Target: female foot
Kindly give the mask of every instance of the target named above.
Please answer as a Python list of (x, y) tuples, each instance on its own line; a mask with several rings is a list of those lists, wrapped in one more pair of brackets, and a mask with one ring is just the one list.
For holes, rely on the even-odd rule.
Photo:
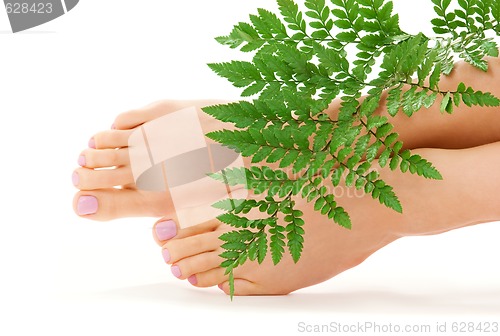
[[(399, 214), (380, 205), (368, 195), (361, 195), (352, 189), (344, 187), (334, 189), (339, 204), (350, 214), (353, 225), (352, 231), (341, 228), (313, 210), (312, 204), (296, 199), (298, 207), (304, 212), (305, 227), (304, 248), (301, 259), (295, 265), (290, 256), (285, 255), (282, 261), (275, 267), (269, 257), (260, 265), (255, 262), (248, 262), (234, 270), (235, 284), (235, 295), (281, 295), (322, 282), (360, 263), (377, 250), (403, 236), (435, 234), (469, 225), (494, 221), (500, 219), (499, 201), (500, 173), (497, 168), (500, 163), (498, 155), (500, 142), (471, 149), (457, 150), (423, 149), (414, 151), (429, 159), (443, 175), (444, 181), (427, 180), (417, 176), (382, 170), (380, 175), (388, 184), (392, 185), (404, 208), (403, 214)], [(229, 293), (228, 279), (220, 265), (222, 260), (219, 235), (233, 229), (214, 220), (187, 229), (178, 229), (173, 221), (163, 219), (156, 223), (153, 232), (156, 241), (161, 246), (164, 259), (171, 267), (172, 274), (181, 279), (187, 279), (193, 286), (206, 287), (218, 285), (225, 293)]]
[[(200, 101), (161, 101), (147, 106), (143, 108), (123, 113), (117, 116), (111, 129), (96, 134), (89, 140), (89, 147), (82, 152), (77, 160), (80, 167), (73, 172), (73, 184), (80, 190), (74, 197), (73, 206), (76, 214), (89, 219), (102, 221), (125, 217), (143, 216), (150, 217), (159, 217), (171, 214), (169, 203), (170, 199), (168, 194), (164, 192), (155, 192), (139, 190), (135, 186), (130, 164), (128, 150), (128, 138), (135, 128), (147, 122), (184, 108), (193, 106), (198, 108), (222, 102)], [(216, 122), (203, 113), (199, 113), (203, 130), (207, 132), (215, 130)]]

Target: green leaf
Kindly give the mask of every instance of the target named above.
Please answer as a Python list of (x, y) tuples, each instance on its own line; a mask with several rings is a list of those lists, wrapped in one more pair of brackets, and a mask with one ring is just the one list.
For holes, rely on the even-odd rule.
[(305, 223), (300, 217), (303, 215), (301, 211), (297, 211), (290, 207), (291, 214), (287, 215), (284, 219), (288, 224), (285, 228), (287, 235), (287, 246), (292, 257), (295, 263), (299, 260), (303, 249), (303, 245), (304, 239), (303, 237), (304, 231), (302, 227)]
[(394, 210), (399, 213), (403, 212), (402, 206), (399, 200), (395, 194), (392, 187), (388, 186), (383, 180), (379, 180), (374, 183), (375, 187), (372, 193), (372, 197), (379, 199), (380, 203)]
[(337, 224), (345, 228), (350, 229), (352, 228), (352, 223), (350, 217), (346, 211), (341, 207), (337, 207), (334, 211), (334, 219)]
[(410, 171), (429, 179), (440, 180), (444, 179), (439, 172), (430, 162), (418, 155), (413, 155), (408, 159)]
[(344, 42), (353, 42), (355, 41), (357, 36), (356, 35), (354, 32), (350, 31), (351, 32), (342, 32), (336, 35), (336, 37), (339, 41)]
[(261, 92), (265, 87), (267, 85), (265, 81), (256, 81), (251, 85), (246, 88), (241, 94), (242, 97), (247, 97), (255, 95)]
[(262, 81), (262, 77), (260, 73), (256, 67), (252, 63), (243, 61), (231, 61), (233, 62), (219, 63), (212, 63), (208, 65), (216, 74), (229, 80), (234, 86), (239, 87), (246, 87), (251, 85), (257, 81)]
[(253, 24), (256, 29), (262, 36), (267, 37), (274, 37), (281, 38), (288, 37), (287, 32), (285, 27), (277, 15), (263, 8), (258, 8), (258, 15), (251, 15), (250, 17)]
[(366, 158), (369, 162), (373, 161), (376, 157), (379, 151), (383, 144), (382, 141), (378, 140), (375, 143), (370, 146), (367, 150)]
[(451, 98), (451, 93), (449, 92), (447, 92), (443, 98), (443, 99), (440, 106), (440, 111), (443, 112), (447, 111), (449, 104), (450, 106)]
[(292, 30), (299, 31), (305, 33), (306, 28), (306, 24), (303, 18), (303, 14), (299, 10), (297, 4), (292, 0), (277, 0), (278, 5), (285, 22), (289, 23), (288, 27)]
[(371, 95), (364, 99), (364, 100), (360, 107), (360, 114), (363, 116), (369, 116), (379, 107), (381, 98), (380, 95)]
[(249, 102), (242, 101), (237, 103), (222, 104), (209, 106), (203, 108), (204, 112), (221, 121), (233, 123), (238, 128), (245, 128), (252, 125), (260, 119), (262, 118), (262, 114)]
[(390, 146), (399, 138), (399, 134), (395, 133), (390, 133), (392, 134), (388, 135), (384, 141), (384, 145), (386, 146)]
[(390, 148), (386, 148), (381, 154), (379, 157), (379, 164), (382, 168), (386, 166), (388, 160), (392, 152), (392, 151)]
[(355, 155), (359, 156), (361, 157), (366, 151), (370, 141), (371, 137), (370, 133), (359, 138), (356, 144), (355, 151), (354, 150)]
[(438, 88), (438, 84), (440, 79), (441, 73), (441, 66), (439, 62), (435, 67), (429, 79), (429, 88), (433, 90)]
[(367, 122), (367, 127), (365, 127), (369, 130), (371, 130), (374, 128), (378, 128), (388, 123), (388, 121), (387, 117), (383, 116), (369, 116)]
[(321, 197), (317, 199), (314, 205), (314, 210), (316, 211), (320, 211), (325, 204), (326, 202), (327, 201), (323, 198)]
[(269, 231), (270, 235), (270, 243), (269, 245), (273, 262), (275, 265), (279, 263), (283, 257), (285, 242), (285, 235), (281, 232), (285, 232), (285, 228), (280, 225), (276, 224), (271, 227)]
[(402, 91), (401, 87), (397, 87), (397, 88), (392, 89), (388, 92), (387, 101), (387, 109), (389, 114), (394, 117), (399, 111), (402, 105), (401, 98)]
[(384, 137), (388, 135), (391, 130), (392, 130), (394, 126), (392, 124), (388, 123), (386, 123), (378, 128), (376, 132), (376, 135), (379, 139)]
[[(274, 264), (281, 262), (286, 249), (296, 263), (302, 254), (304, 241), (303, 214), (296, 206), (293, 196), (300, 196), (314, 205), (314, 210), (343, 227), (350, 228), (352, 224), (348, 213), (336, 204), (335, 197), (323, 182), (330, 179), (334, 187), (342, 183), (363, 190), (384, 205), (401, 213), (402, 206), (393, 189), (382, 180), (372, 164), (377, 157), (379, 166), (438, 180), (444, 178), (432, 163), (404, 148), (393, 128), (392, 119), (401, 111), (410, 118), (419, 110), (433, 106), (441, 94), (440, 111), (450, 113), (463, 102), (467, 106), (500, 106), (500, 100), (489, 92), (477, 91), (463, 83), (458, 84), (456, 92), (439, 90), (439, 80), (453, 71), (455, 59), (461, 59), (484, 71), (488, 69), (488, 57), (499, 57), (498, 46), (492, 35), (500, 35), (500, 2), (489, 0), (457, 0), (458, 6), (447, 0), (431, 0), (437, 15), (431, 21), (433, 31), (447, 36), (430, 37), (421, 33), (412, 36), (399, 28), (399, 16), (394, 13), (393, 0), (304, 0), (305, 12), (294, 0), (277, 0), (280, 16), (266, 9), (258, 9), (256, 14), (250, 15), (250, 23), (241, 22), (234, 26), (228, 35), (216, 38), (219, 43), (252, 54), (244, 60), (208, 64), (214, 72), (242, 90), (241, 97), (253, 97), (243, 101), (204, 107), (203, 111), (218, 121), (231, 124), (231, 128), (209, 132), (207, 137), (252, 160), (245, 168), (227, 168), (208, 176), (228, 186), (237, 186), (252, 190), (255, 195), (262, 194), (262, 199), (227, 199), (216, 202), (214, 207), (225, 212), (217, 218), (222, 222), (238, 230), (221, 235), (224, 261), (220, 265), (230, 277), (230, 293), (234, 294), (234, 269), (248, 260), (263, 262), (269, 250)], [(387, 116), (378, 112), (382, 97), (386, 97)], [(259, 161), (279, 166), (282, 170), (254, 164)], [(258, 209), (265, 217), (255, 219), (254, 214)], [(253, 219), (243, 217), (251, 212)], [(331, 108), (340, 103), (338, 111)]]
[(351, 23), (347, 20), (341, 20), (343, 19), (334, 21), (334, 23), (338, 28), (345, 29), (350, 29), (352, 27)]
[(251, 243), (250, 244), (248, 248), (248, 256), (250, 260), (257, 260), (260, 265), (264, 260), (267, 254), (268, 246), (267, 235), (263, 232), (259, 232), (256, 236), (255, 240)]
[(400, 156), (396, 155), (392, 157), (390, 161), (390, 165), (389, 165), (391, 170), (396, 170), (399, 165)]

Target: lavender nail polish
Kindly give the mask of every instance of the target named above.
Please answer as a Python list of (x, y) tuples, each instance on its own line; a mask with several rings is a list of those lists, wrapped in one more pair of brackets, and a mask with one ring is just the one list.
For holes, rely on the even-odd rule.
[(168, 263), (170, 261), (171, 257), (169, 251), (166, 249), (165, 248), (162, 252), (163, 257), (166, 263)]
[(155, 230), (157, 237), (160, 241), (164, 241), (172, 238), (176, 236), (177, 232), (177, 227), (174, 221), (170, 220), (166, 220), (168, 221), (163, 221), (156, 224), (155, 229)]
[(72, 178), (72, 182), (74, 186), (78, 186), (79, 182), (79, 177), (78, 173), (74, 172), (73, 171)]
[(78, 199), (77, 206), (77, 213), (82, 216), (85, 215), (95, 214), (97, 212), (98, 208), (98, 202), (96, 197), (92, 196), (82, 196)]
[(80, 156), (78, 160), (78, 164), (83, 167), (86, 165), (86, 160), (85, 156), (81, 155), (83, 156)]
[(174, 276), (178, 278), (180, 278), (182, 274), (180, 268), (176, 265), (175, 265), (171, 267), (171, 271)]
[(190, 275), (192, 276), (188, 277), (188, 281), (193, 285), (196, 285), (197, 284), (197, 280), (196, 275)]

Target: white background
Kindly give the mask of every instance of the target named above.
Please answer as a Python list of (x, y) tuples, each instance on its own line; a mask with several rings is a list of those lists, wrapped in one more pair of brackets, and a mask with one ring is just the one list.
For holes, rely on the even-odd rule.
[[(239, 92), (209, 71), (205, 63), (231, 60), (242, 55), (217, 44), (212, 37), (228, 33), (234, 23), (243, 20), (258, 7), (275, 8), (271, 0), (153, 1), (83, 0), (72, 11), (57, 20), (23, 33), (12, 34), (4, 11), (0, 9), (0, 173), (0, 308), (0, 335), (196, 335), (211, 331), (239, 335), (271, 334), (286, 335), (300, 334), (297, 328), (299, 322), (326, 324), (333, 322), (417, 323), (434, 325), (439, 321), (500, 321), (500, 272), (498, 267), (500, 223), (482, 225), (437, 236), (402, 239), (378, 252), (360, 266), (320, 285), (299, 291), (286, 297), (263, 297), (237, 298), (232, 302), (217, 289), (199, 290), (172, 276), (151, 236), (152, 218), (125, 219), (102, 223), (81, 219), (73, 214), (71, 204), (75, 190), (70, 181), (80, 152), (94, 133), (110, 127), (116, 114), (163, 98), (237, 98)], [(406, 30), (411, 32), (428, 29), (430, 1), (395, 1)]]

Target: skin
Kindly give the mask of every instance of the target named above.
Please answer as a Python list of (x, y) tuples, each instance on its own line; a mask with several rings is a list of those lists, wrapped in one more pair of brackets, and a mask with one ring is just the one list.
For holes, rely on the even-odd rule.
[[(444, 181), (434, 181), (411, 175), (380, 169), (381, 178), (393, 187), (405, 209), (401, 215), (377, 203), (369, 196), (351, 197), (357, 193), (344, 186), (336, 190), (338, 203), (351, 215), (353, 230), (347, 230), (327, 221), (302, 199), (296, 199), (298, 207), (304, 212), (305, 245), (301, 260), (295, 265), (286, 252), (281, 263), (274, 267), (269, 257), (260, 265), (249, 262), (235, 270), (235, 295), (280, 295), (322, 282), (360, 263), (377, 250), (404, 236), (436, 234), (471, 225), (499, 220), (500, 178), (498, 153), (500, 149), (500, 114), (496, 108), (469, 108), (462, 106), (451, 115), (439, 113), (439, 102), (432, 107), (418, 112), (410, 119), (401, 113), (390, 119), (405, 145), (433, 163), (444, 177)], [(208, 106), (222, 101), (161, 101), (140, 109), (123, 113), (115, 119), (114, 128), (94, 135), (91, 142), (92, 148), (85, 149), (81, 154), (85, 159), (85, 164), (74, 172), (78, 175), (76, 186), (80, 191), (75, 195), (74, 208), (78, 215), (78, 201), (81, 196), (94, 196), (99, 204), (96, 213), (81, 216), (93, 220), (108, 220), (121, 217), (140, 216), (163, 217), (155, 226), (153, 234), (174, 274), (181, 279), (187, 279), (197, 287), (219, 286), (228, 294), (227, 277), (219, 266), (221, 253), (219, 235), (231, 229), (215, 220), (181, 230), (171, 222), (169, 239), (160, 240), (161, 224), (175, 217), (168, 193), (145, 192), (135, 188), (128, 160), (127, 139), (134, 128), (146, 122), (187, 106)], [(492, 59), (487, 74), (460, 62), (451, 75), (442, 79), (440, 86), (441, 90), (454, 90), (462, 80), (477, 90), (488, 91), (500, 97), (500, 89), (498, 85), (500, 66), (498, 59)], [(202, 114), (203, 132), (219, 129), (224, 126)], [(334, 118), (338, 110), (339, 101), (334, 101), (327, 112)], [(386, 115), (384, 103), (376, 113)], [(95, 170), (103, 167), (115, 167), (108, 170)]]
[[(444, 181), (427, 180), (417, 176), (381, 170), (382, 179), (393, 186), (404, 207), (404, 214), (399, 214), (378, 204), (368, 195), (361, 197), (337, 197), (338, 202), (351, 216), (353, 227), (351, 231), (341, 228), (314, 211), (311, 203), (296, 198), (298, 206), (305, 214), (305, 247), (301, 258), (296, 265), (288, 255), (275, 267), (268, 257), (262, 265), (248, 263), (235, 270), (235, 295), (281, 295), (322, 282), (360, 263), (377, 250), (404, 236), (436, 234), (475, 224), (484, 223), (500, 219), (499, 201), (500, 173), (497, 168), (500, 160), (496, 154), (500, 149), (500, 142), (471, 149), (459, 150), (423, 149), (414, 151), (431, 160), (443, 175)], [(223, 290), (228, 293), (227, 279), (219, 265), (222, 260), (218, 255), (222, 252), (218, 238), (228, 227), (215, 221), (203, 223), (200, 227), (179, 230), (175, 238), (162, 242), (155, 233), (156, 242), (171, 255), (168, 264), (179, 267), (182, 279), (189, 279), (191, 283), (199, 287), (208, 287), (220, 284)], [(337, 191), (337, 195), (355, 195), (355, 190), (344, 187), (342, 192)], [(478, 168), (478, 159), (482, 163)], [(484, 198), (485, 194), (493, 197)]]

